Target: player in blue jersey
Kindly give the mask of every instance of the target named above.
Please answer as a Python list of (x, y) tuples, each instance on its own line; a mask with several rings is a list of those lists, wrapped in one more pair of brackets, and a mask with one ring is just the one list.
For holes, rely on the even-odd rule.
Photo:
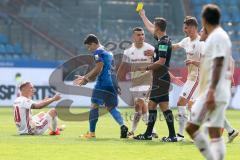
[(92, 94), (91, 103), (92, 103), (89, 115), (89, 124), (90, 129), (88, 133), (82, 136), (88, 138), (95, 138), (95, 130), (99, 115), (99, 106), (104, 105), (108, 110), (113, 117), (120, 126), (121, 128), (121, 133), (120, 138), (127, 138), (128, 128), (124, 124), (121, 114), (117, 109), (118, 103), (118, 84), (116, 79), (116, 75), (114, 69), (114, 61), (112, 53), (108, 52), (104, 48), (100, 43), (97, 37), (93, 34), (89, 34), (86, 38), (84, 42), (85, 46), (87, 47), (88, 51), (92, 52), (96, 63), (95, 67), (87, 74), (83, 76), (78, 75), (76, 79), (74, 80), (74, 84), (79, 86), (87, 84), (89, 81), (93, 80), (97, 77), (96, 83)]

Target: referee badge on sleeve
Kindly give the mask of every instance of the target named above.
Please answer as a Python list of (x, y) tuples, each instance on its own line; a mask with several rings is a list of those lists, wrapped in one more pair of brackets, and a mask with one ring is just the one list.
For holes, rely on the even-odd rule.
[(168, 50), (168, 46), (166, 45), (159, 45), (158, 51), (167, 51)]
[(99, 56), (98, 55), (94, 55), (94, 58), (97, 62), (99, 60)]

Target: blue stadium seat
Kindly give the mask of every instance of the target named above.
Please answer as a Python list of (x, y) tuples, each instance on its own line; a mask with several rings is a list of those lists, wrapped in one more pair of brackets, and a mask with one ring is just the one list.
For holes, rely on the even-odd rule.
[(7, 44), (6, 47), (6, 52), (11, 55), (14, 55), (15, 53), (14, 47), (10, 44)]
[(20, 43), (15, 43), (14, 46), (15, 53), (20, 56), (23, 54), (23, 49)]
[(222, 22), (229, 22), (231, 20), (229, 16), (229, 14), (225, 13), (223, 13), (222, 16)]
[(0, 33), (0, 43), (3, 44), (7, 44), (8, 43), (8, 39), (6, 35)]
[(6, 56), (6, 50), (5, 45), (1, 44), (0, 45), (0, 54), (4, 56), (5, 54)]

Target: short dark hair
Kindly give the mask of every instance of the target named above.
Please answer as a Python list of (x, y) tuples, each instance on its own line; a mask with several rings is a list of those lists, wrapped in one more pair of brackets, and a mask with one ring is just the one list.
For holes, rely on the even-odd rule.
[(136, 31), (143, 31), (143, 28), (139, 27), (134, 27), (132, 31), (134, 33)]
[(23, 81), (25, 82), (21, 82), (19, 86), (20, 91), (22, 91), (23, 88), (27, 85), (31, 84), (31, 82), (27, 81)]
[(184, 20), (184, 24), (186, 24), (188, 26), (193, 26), (198, 27), (198, 23), (196, 18), (192, 16), (186, 16)]
[(157, 17), (154, 19), (155, 25), (156, 26), (163, 32), (166, 31), (167, 26), (167, 22), (166, 19), (165, 19), (161, 17)]
[(209, 23), (211, 25), (216, 25), (220, 24), (221, 12), (218, 6), (214, 4), (208, 4), (204, 6), (203, 5), (202, 14), (202, 18), (204, 18), (208, 24)]
[(87, 35), (84, 41), (85, 46), (86, 44), (90, 44), (94, 43), (99, 44), (99, 41), (96, 35), (92, 34), (88, 34), (90, 35)]

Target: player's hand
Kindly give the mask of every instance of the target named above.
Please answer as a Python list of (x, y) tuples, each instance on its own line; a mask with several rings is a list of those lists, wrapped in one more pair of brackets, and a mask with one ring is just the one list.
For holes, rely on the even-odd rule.
[(42, 100), (45, 101), (46, 101), (50, 99), (50, 97), (46, 97)]
[(215, 109), (216, 105), (215, 99), (215, 95), (213, 94), (215, 94), (215, 90), (213, 89), (209, 89), (208, 94), (207, 92), (207, 96), (206, 99), (207, 97), (205, 104), (204, 104), (207, 109), (211, 112)]
[(185, 60), (185, 64), (188, 65), (192, 64), (198, 67), (199, 67), (200, 63), (199, 61), (189, 60)]
[(200, 36), (200, 41), (205, 41), (206, 40), (208, 36), (207, 31), (205, 28), (202, 28), (199, 34)]
[(175, 77), (171, 77), (171, 82), (179, 86), (183, 86), (184, 84), (183, 80), (182, 82), (182, 77), (177, 77), (173, 76)]
[(146, 50), (145, 52), (144, 50), (144, 55), (147, 56), (153, 56), (154, 55), (154, 51), (152, 50)]
[(145, 72), (146, 71), (146, 67), (136, 67), (132, 69), (132, 72), (140, 71)]
[(77, 77), (73, 82), (74, 85), (78, 85), (81, 86), (87, 84), (87, 82), (88, 82), (84, 76), (76, 75), (75, 76)]
[(145, 10), (143, 9), (139, 11), (140, 18), (141, 17), (145, 17)]
[(57, 101), (61, 99), (61, 94), (60, 93), (56, 93), (53, 98), (55, 102), (56, 101)]
[(184, 61), (186, 65), (188, 65), (193, 64), (193, 61), (191, 60), (186, 60)]

